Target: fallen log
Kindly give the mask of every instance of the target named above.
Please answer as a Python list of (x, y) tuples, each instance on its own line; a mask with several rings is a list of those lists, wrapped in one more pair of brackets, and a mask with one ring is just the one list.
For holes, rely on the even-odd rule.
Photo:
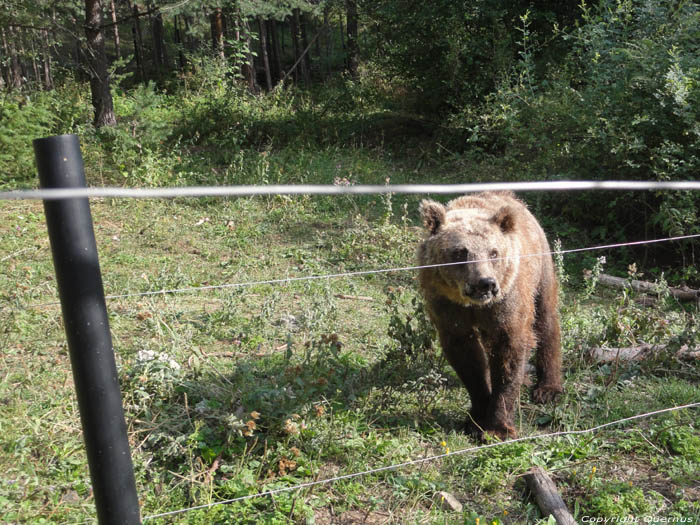
[(533, 467), (524, 477), (526, 483), (544, 517), (550, 516), (554, 517), (558, 525), (576, 525), (576, 521), (567, 508), (557, 489), (556, 485), (546, 472), (541, 467)]
[[(647, 359), (667, 350), (669, 345), (661, 344), (656, 345), (648, 344), (642, 344), (637, 346), (616, 348), (596, 347), (590, 348), (587, 353), (589, 360), (601, 363), (610, 363), (620, 361), (639, 361)], [(675, 353), (675, 357), (688, 361), (696, 360), (700, 359), (700, 345), (693, 347), (686, 345), (682, 345)]]
[[(612, 287), (626, 289), (632, 289), (639, 292), (655, 295), (660, 295), (660, 285), (646, 281), (633, 280), (617, 277), (606, 274), (600, 274), (598, 280), (600, 284)], [(673, 297), (680, 301), (700, 301), (700, 291), (685, 286), (683, 287), (669, 287), (668, 290)]]

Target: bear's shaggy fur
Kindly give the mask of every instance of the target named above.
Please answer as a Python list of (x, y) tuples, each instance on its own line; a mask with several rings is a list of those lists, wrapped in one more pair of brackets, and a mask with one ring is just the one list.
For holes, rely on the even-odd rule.
[(420, 266), (453, 263), (445, 266), (420, 269), (419, 281), (429, 315), (437, 329), (444, 353), (469, 392), (472, 406), (467, 419), (467, 429), (483, 438), (483, 431), (502, 438), (516, 435), (513, 419), (515, 405), (523, 379), (524, 367), (532, 349), (536, 347), (536, 366), (538, 381), (533, 392), (535, 402), (548, 402), (562, 391), (561, 370), (560, 328), (557, 309), (558, 286), (547, 240), (541, 227), (523, 203), (510, 192), (488, 192), (456, 198), (445, 206), (429, 199), (421, 202), (420, 211), (427, 234), (417, 251)]

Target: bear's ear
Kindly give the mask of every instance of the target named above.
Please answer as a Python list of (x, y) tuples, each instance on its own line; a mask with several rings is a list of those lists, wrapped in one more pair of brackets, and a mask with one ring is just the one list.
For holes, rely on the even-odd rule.
[(510, 233), (514, 230), (515, 224), (515, 219), (513, 210), (507, 206), (501, 207), (491, 220), (500, 228), (503, 233)]
[(425, 227), (431, 234), (435, 234), (440, 227), (446, 221), (446, 212), (444, 206), (441, 204), (432, 200), (422, 200), (419, 206), (419, 211)]

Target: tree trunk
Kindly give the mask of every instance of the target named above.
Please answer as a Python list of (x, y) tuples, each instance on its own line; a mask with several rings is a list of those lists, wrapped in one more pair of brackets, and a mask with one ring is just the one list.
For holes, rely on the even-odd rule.
[(325, 42), (325, 50), (326, 54), (325, 61), (325, 73), (327, 77), (330, 76), (331, 65), (332, 43), (332, 34), (330, 28), (329, 13), (330, 9), (326, 6), (323, 13), (324, 20)]
[(137, 70), (140, 82), (145, 82), (146, 78), (145, 71), (143, 49), (143, 40), (140, 22), (140, 15), (138, 7), (134, 2), (132, 9), (134, 20), (132, 28), (133, 41), (135, 58), (137, 66)]
[(196, 48), (194, 36), (192, 36), (190, 29), (192, 22), (190, 16), (184, 15), (185, 37), (189, 51), (192, 53), (194, 52)]
[[(639, 361), (656, 357), (665, 352), (667, 356), (672, 352), (668, 349), (668, 345), (664, 344), (653, 345), (651, 344), (642, 344), (632, 347), (611, 348), (599, 347), (593, 347), (588, 350), (587, 357), (592, 361), (599, 363), (607, 363)], [(687, 361), (696, 360), (700, 360), (700, 344), (690, 348), (688, 345), (683, 345), (673, 354), (678, 359)]]
[(356, 77), (358, 72), (358, 44), (357, 40), (358, 32), (358, 21), (357, 4), (356, 0), (346, 0), (347, 16), (347, 69), (351, 76)]
[[(6, 61), (2, 61), (0, 64), (0, 88), (4, 89), (7, 86), (11, 85), (10, 70), (4, 63)], [(0, 27), (0, 40), (2, 44), (2, 55), (5, 57), (9, 57), (10, 55), (6, 36), (4, 27)]]
[(120, 46), (120, 40), (115, 2), (115, 0), (110, 0), (110, 10), (112, 23), (114, 44), (115, 46), (115, 55), (117, 60), (121, 59)]
[(186, 66), (186, 63), (183, 51), (183, 40), (181, 32), (179, 23), (178, 22), (180, 17), (177, 14), (174, 18), (174, 25), (175, 41), (177, 45), (178, 54), (178, 58), (180, 70), (184, 70)]
[(162, 15), (160, 12), (156, 12), (154, 16), (151, 19), (151, 26), (154, 51), (154, 63), (157, 68), (159, 68), (167, 66), (167, 53), (164, 42), (164, 31)]
[(8, 38), (5, 44), (8, 51), (8, 55), (10, 59), (9, 64), (9, 87), (12, 89), (20, 89), (23, 84), (23, 78), (21, 64), (15, 44), (17, 40), (13, 26), (8, 26)]
[(92, 103), (95, 110), (94, 122), (95, 127), (110, 126), (117, 124), (114, 112), (110, 84), (104, 38), (101, 28), (102, 22), (102, 6), (99, 0), (85, 0), (85, 10), (86, 16), (85, 31), (88, 50), (87, 57), (89, 66)]
[(212, 47), (215, 57), (225, 61), (224, 40), (224, 20), (223, 11), (221, 7), (213, 9), (215, 10), (210, 14), (210, 23), (212, 42)]
[(25, 49), (27, 46), (27, 40), (29, 49), (30, 47), (30, 52), (33, 76), (34, 76), (34, 82), (37, 89), (42, 85), (42, 78), (40, 73), (38, 64), (37, 60), (37, 56), (33, 34), (29, 34), (27, 30), (22, 31), (23, 40), (25, 44)]
[(272, 62), (273, 76), (275, 81), (279, 81), (283, 76), (279, 38), (277, 31), (277, 25), (275, 20), (267, 20), (267, 26), (268, 30), (267, 32), (272, 58)]
[(700, 290), (691, 289), (687, 287), (679, 288), (673, 288), (669, 287), (665, 290), (660, 288), (657, 284), (645, 281), (634, 280), (630, 280), (605, 274), (600, 274), (599, 279), (600, 284), (618, 288), (628, 289), (632, 289), (636, 291), (654, 295), (660, 295), (660, 293), (667, 291), (675, 298), (680, 301), (700, 301)]
[[(300, 9), (297, 8), (293, 10), (293, 26), (292, 24), (293, 32), (293, 38), (295, 53), (295, 60), (299, 60), (303, 51), (307, 47), (299, 40), (302, 35), (302, 29)], [(305, 86), (309, 86), (309, 78), (307, 64), (304, 56), (302, 58), (297, 71), (300, 71), (301, 81)]]
[(44, 49), (42, 61), (43, 67), (44, 82), (44, 86), (46, 90), (53, 90), (54, 86), (51, 69), (51, 46), (49, 41), (48, 30), (44, 29), (42, 32), (44, 43)]
[[(290, 16), (290, 34), (292, 43), (292, 47), (294, 62), (297, 62), (300, 52), (300, 45), (298, 37), (298, 31), (297, 18), (294, 16)], [(296, 68), (293, 72), (294, 83), (299, 84), (300, 78), (300, 70)]]
[[(302, 66), (303, 66), (302, 73), (304, 77), (304, 81), (305, 85), (310, 86), (311, 82), (311, 65), (310, 56), (311, 54), (307, 52), (303, 57)], [(309, 48), (309, 45), (307, 35), (307, 19), (305, 14), (301, 13), (299, 26), (300, 26), (303, 49), (305, 50)]]
[(552, 516), (556, 521), (557, 525), (576, 525), (576, 521), (570, 513), (558, 492), (555, 484), (545, 471), (539, 467), (533, 467), (524, 477), (528, 488), (533, 495), (544, 517)]
[(246, 59), (242, 66), (242, 72), (248, 89), (253, 93), (258, 93), (258, 87), (256, 79), (254, 63), (254, 59), (251, 51), (252, 41), (248, 24), (246, 20), (241, 20), (242, 32), (242, 36), (245, 40), (245, 50)]
[(272, 90), (272, 78), (269, 58), (268, 53), (268, 41), (266, 27), (266, 23), (260, 15), (258, 17), (258, 22), (260, 34), (260, 39), (261, 51), (265, 73), (266, 86), (268, 91)]

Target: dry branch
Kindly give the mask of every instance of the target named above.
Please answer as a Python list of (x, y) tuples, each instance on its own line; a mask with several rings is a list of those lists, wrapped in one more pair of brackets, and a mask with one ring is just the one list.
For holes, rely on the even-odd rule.
[(349, 300), (368, 301), (374, 301), (374, 298), (367, 296), (358, 296), (342, 294), (336, 294), (335, 297), (337, 298)]
[(576, 525), (575, 519), (569, 512), (563, 500), (559, 494), (555, 484), (546, 472), (541, 467), (533, 467), (524, 477), (528, 488), (534, 497), (537, 504), (544, 516), (553, 516), (558, 525)]
[[(588, 357), (593, 361), (601, 363), (608, 363), (620, 361), (640, 361), (654, 356), (667, 350), (668, 345), (662, 344), (657, 345), (647, 344), (642, 344), (637, 346), (616, 348), (594, 347), (590, 348), (588, 352)], [(700, 345), (691, 348), (684, 344), (675, 354), (677, 358), (688, 361), (700, 359)]]
[[(631, 288), (636, 291), (659, 296), (660, 288), (658, 284), (646, 281), (632, 280), (616, 277), (606, 274), (600, 274), (599, 279), (599, 283), (611, 287), (627, 289)], [(679, 287), (668, 288), (669, 293), (675, 298), (680, 301), (700, 301), (700, 290), (691, 289), (685, 286)]]

